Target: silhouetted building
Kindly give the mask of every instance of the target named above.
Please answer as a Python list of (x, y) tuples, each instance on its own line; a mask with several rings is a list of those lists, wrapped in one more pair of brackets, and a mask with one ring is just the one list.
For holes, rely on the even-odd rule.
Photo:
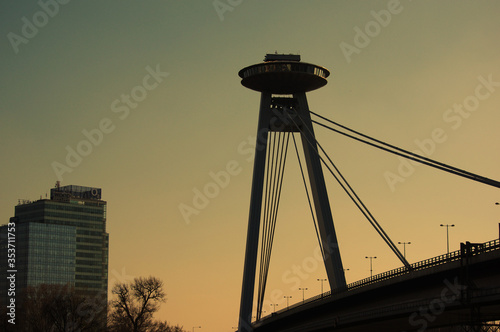
[[(15, 208), (15, 216), (11, 218), (9, 225), (0, 226), (0, 249), (2, 256), (0, 260), (1, 279), (0, 284), (3, 304), (7, 299), (8, 279), (9, 271), (14, 271), (16, 282), (16, 297), (20, 296), (25, 287), (43, 284), (69, 284), (77, 290), (82, 291), (90, 296), (100, 294), (107, 296), (108, 276), (108, 253), (109, 235), (106, 231), (106, 202), (101, 199), (101, 189), (88, 187), (71, 185), (61, 187), (57, 186), (51, 190), (50, 199), (41, 199), (37, 201), (20, 201)], [(15, 262), (12, 266), (8, 259), (9, 239), (11, 244), (15, 244)], [(16, 232), (10, 232), (14, 228)]]

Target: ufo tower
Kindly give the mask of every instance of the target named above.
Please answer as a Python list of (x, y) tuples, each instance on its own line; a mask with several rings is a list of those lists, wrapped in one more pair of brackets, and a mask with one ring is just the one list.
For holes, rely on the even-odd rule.
[[(264, 186), (266, 169), (266, 158), (268, 150), (268, 135), (272, 132), (296, 132), (300, 134), (314, 206), (314, 211), (316, 216), (325, 267), (331, 289), (341, 289), (345, 287), (346, 283), (331, 211), (314, 132), (307, 102), (306, 92), (313, 91), (326, 85), (329, 72), (326, 68), (309, 63), (301, 62), (299, 55), (287, 54), (267, 54), (263, 62), (243, 68), (238, 73), (241, 78), (241, 84), (249, 89), (260, 92), (261, 96), (250, 205), (239, 320), (239, 331), (252, 331), (251, 322), (254, 298), (259, 239), (261, 224)], [(259, 312), (256, 317), (261, 317)]]

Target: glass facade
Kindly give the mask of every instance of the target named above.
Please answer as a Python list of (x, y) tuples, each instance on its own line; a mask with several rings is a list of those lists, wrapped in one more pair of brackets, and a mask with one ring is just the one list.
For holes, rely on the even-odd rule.
[(239, 74), (241, 78), (245, 78), (256, 75), (261, 74), (267, 73), (288, 72), (295, 72), (306, 73), (310, 74), (324, 78), (328, 77), (330, 73), (327, 69), (314, 65), (306, 63), (288, 62), (268, 62), (270, 63), (259, 64), (248, 67), (241, 70)]
[(20, 234), (26, 227), (27, 236), (23, 238), (27, 239), (27, 260), (25, 260), (25, 266), (18, 265), (18, 271), (27, 271), (27, 286), (34, 286), (42, 283), (53, 284), (68, 284), (75, 286), (75, 268), (76, 246), (76, 228), (72, 226), (67, 226), (37, 223), (29, 223), (21, 226), (27, 226), (19, 229)]
[[(101, 200), (101, 189), (77, 186), (67, 186), (53, 189), (51, 193), (51, 200), (45, 199), (33, 202), (25, 202), (15, 207), (15, 216), (10, 221), (16, 223), (17, 275), (17, 287), (19, 291), (28, 286), (35, 286), (43, 283), (48, 284), (69, 284), (79, 290), (89, 294), (104, 294), (107, 298), (109, 236), (106, 230), (106, 202)], [(2, 246), (3, 233), (6, 232), (6, 227), (0, 227), (0, 250)], [(1, 259), (1, 266), (7, 260)]]

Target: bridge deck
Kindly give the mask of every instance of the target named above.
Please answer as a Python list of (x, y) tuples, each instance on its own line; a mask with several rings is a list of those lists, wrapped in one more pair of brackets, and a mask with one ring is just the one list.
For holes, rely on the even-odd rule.
[(397, 331), (465, 323), (474, 320), (490, 321), (500, 319), (500, 239), (480, 244), (463, 244), (460, 250), (412, 264), (410, 271), (403, 267), (349, 284), (346, 289), (327, 292), (281, 310), (253, 324), (255, 331), (327, 331), (331, 330), (354, 331), (363, 331), (370, 325), (370, 330)]

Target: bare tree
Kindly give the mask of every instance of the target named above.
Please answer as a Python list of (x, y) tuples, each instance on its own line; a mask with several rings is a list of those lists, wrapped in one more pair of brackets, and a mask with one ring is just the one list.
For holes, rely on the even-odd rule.
[(43, 332), (47, 331), (54, 332), (58, 331), (62, 332), (73, 331), (103, 331), (106, 327), (106, 300), (102, 294), (97, 294), (94, 296), (90, 296), (77, 291), (68, 285), (48, 284), (41, 284), (34, 287), (28, 287), (24, 292), (22, 299), (22, 308), (21, 315), (23, 316), (19, 321), (24, 330), (36, 332)]
[(111, 306), (114, 310), (110, 316), (110, 330), (118, 332), (125, 331), (142, 332), (147, 331), (154, 327), (153, 315), (159, 308), (162, 302), (165, 302), (165, 294), (163, 290), (163, 282), (159, 279), (151, 276), (146, 278), (140, 277), (134, 279), (132, 283), (116, 283), (111, 292), (118, 298), (110, 302)]
[(174, 326), (169, 325), (167, 321), (156, 321), (150, 329), (149, 332), (187, 332), (187, 331), (183, 329), (184, 328), (178, 325)]

